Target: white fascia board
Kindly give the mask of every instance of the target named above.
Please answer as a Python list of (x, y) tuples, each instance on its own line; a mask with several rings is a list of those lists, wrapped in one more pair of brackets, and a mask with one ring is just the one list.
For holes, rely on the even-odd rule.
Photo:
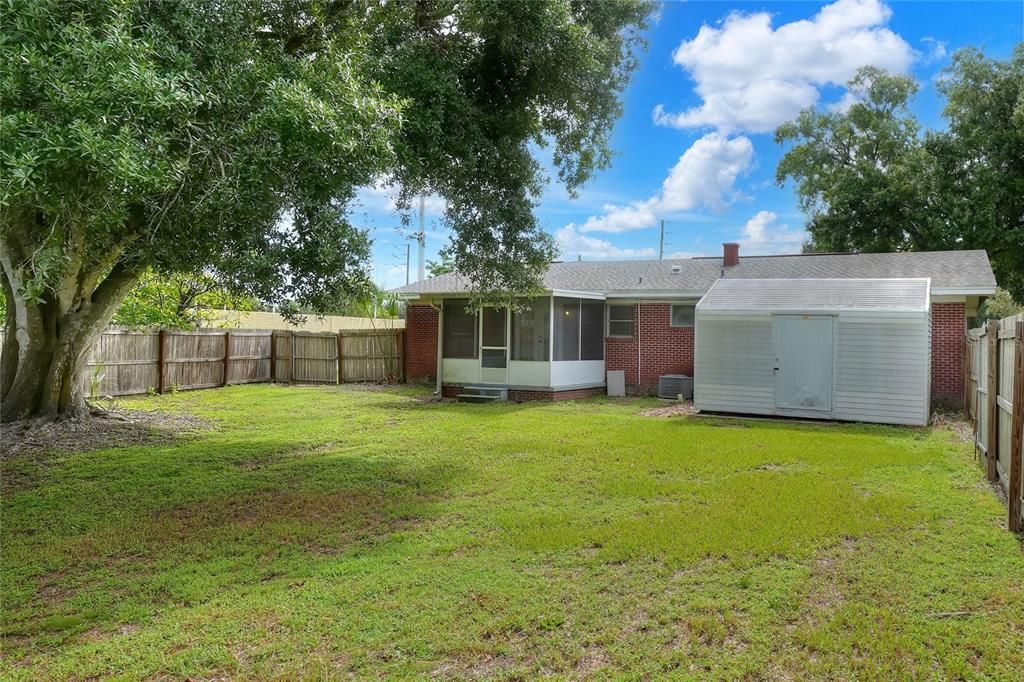
[(421, 294), (417, 293), (397, 293), (399, 300), (405, 300), (409, 301), (421, 299)]
[(926, 308), (864, 308), (860, 307), (840, 308), (816, 308), (800, 307), (796, 308), (770, 307), (738, 307), (720, 308), (716, 307), (699, 309), (699, 313), (705, 316), (722, 315), (838, 315), (850, 313), (900, 317), (918, 315), (926, 312)]
[(993, 295), (996, 291), (996, 287), (992, 286), (970, 286), (966, 287), (931, 287), (931, 295), (935, 297), (947, 295)]
[(562, 297), (579, 298), (603, 300), (607, 297), (604, 292), (586, 291), (560, 290), (549, 290), (549, 295)]
[(604, 292), (607, 299), (648, 299), (652, 298), (659, 299), (700, 299), (707, 292), (704, 290), (646, 290), (640, 291), (618, 290)]

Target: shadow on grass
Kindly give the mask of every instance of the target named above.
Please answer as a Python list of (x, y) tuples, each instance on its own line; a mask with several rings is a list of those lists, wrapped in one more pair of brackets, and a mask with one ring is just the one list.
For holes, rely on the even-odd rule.
[(287, 441), (265, 440), (239, 447), (240, 452), (211, 454), (211, 444), (119, 452), (120, 458), (72, 463), (64, 481), (5, 500), (3, 582), (8, 590), (2, 635), (11, 649), (58, 645), (84, 633), (109, 633), (169, 608), (195, 606), (275, 580), (294, 582), (318, 574), (326, 564), (345, 560), (347, 553), (373, 551), (397, 532), (408, 531), (429, 520), (438, 501), (444, 499), (457, 468), (426, 463), (352, 456), (328, 451), (309, 458), (288, 458), (269, 470), (250, 471), (230, 464), (242, 458), (268, 459), (295, 446)]

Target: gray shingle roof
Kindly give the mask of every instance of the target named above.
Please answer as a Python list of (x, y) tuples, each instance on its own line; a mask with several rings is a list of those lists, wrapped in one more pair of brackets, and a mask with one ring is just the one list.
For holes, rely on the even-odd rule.
[[(719, 257), (633, 261), (597, 261), (552, 263), (544, 277), (544, 287), (549, 290), (582, 291), (615, 294), (673, 292), (703, 294), (718, 278), (765, 279), (813, 279), (932, 278), (932, 289), (975, 287), (995, 288), (996, 283), (986, 252), (982, 250), (854, 254), (807, 254), (771, 256), (742, 256), (737, 265), (724, 269)], [(400, 294), (447, 294), (467, 291), (466, 282), (456, 275), (440, 275), (395, 289)]]

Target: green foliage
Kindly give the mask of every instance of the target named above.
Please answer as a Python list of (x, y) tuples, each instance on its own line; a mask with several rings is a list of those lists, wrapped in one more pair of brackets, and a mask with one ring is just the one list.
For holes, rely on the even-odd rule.
[(445, 253), (441, 253), (441, 258), (437, 261), (427, 259), (425, 266), (428, 276), (434, 277), (455, 272), (455, 266), (450, 257), (447, 257)]
[(979, 310), (977, 321), (979, 325), (989, 320), (998, 320), (1012, 316), (1024, 312), (1024, 306), (1016, 302), (1008, 291), (999, 287), (995, 294), (986, 298)]
[(263, 679), (322, 678), (578, 678), (584, 668), (596, 678), (793, 679), (1017, 679), (1024, 663), (1024, 558), (1018, 538), (1005, 531), (1006, 510), (985, 483), (969, 444), (950, 430), (639, 416), (656, 401), (598, 399), (554, 404), (471, 405), (428, 401), (429, 391), (254, 385), (124, 400), (127, 407), (194, 414), (215, 424), (183, 438), (47, 458), (7, 457), (4, 462), (3, 580), (6, 637), (0, 677), (9, 680), (158, 677)]
[(484, 291), (530, 289), (554, 251), (531, 213), (544, 178), (530, 145), (553, 144), (560, 178), (572, 189), (609, 162), (608, 134), (621, 109), (618, 98), (636, 61), (631, 53), (650, 4), (642, 1), (579, 3), (557, 0), (529, 3), (424, 1), (404, 3), (279, 0), (156, 2), (146, 0), (10, 0), (0, 17), (10, 58), (0, 65), (0, 97), (5, 103), (0, 126), (0, 203), (2, 234), (19, 274), (14, 289), (32, 303), (61, 288), (63, 279), (79, 271), (155, 268), (159, 272), (211, 272), (224, 286), (272, 304), (287, 301), (322, 310), (367, 287), (368, 235), (348, 221), (347, 206), (357, 188), (385, 175), (402, 186), (405, 196), (430, 189), (446, 197), (459, 268)]
[(214, 320), (213, 309), (253, 310), (254, 301), (248, 297), (239, 296), (224, 288), (209, 274), (177, 274), (165, 276), (150, 272), (145, 274), (124, 299), (114, 318), (114, 324), (132, 328), (156, 326), (172, 329), (190, 329), (208, 325)]
[(907, 106), (917, 91), (917, 84), (910, 77), (890, 75), (868, 66), (848, 84), (857, 101), (845, 112), (809, 109), (778, 129), (775, 140), (790, 147), (777, 166), (777, 182), (794, 181), (801, 209), (807, 214), (812, 251), (877, 251), (968, 249), (987, 249), (999, 282), (1018, 297), (1024, 296), (1024, 44), (1005, 62), (987, 59), (975, 50), (960, 50), (938, 88), (947, 97), (948, 130), (923, 133)]

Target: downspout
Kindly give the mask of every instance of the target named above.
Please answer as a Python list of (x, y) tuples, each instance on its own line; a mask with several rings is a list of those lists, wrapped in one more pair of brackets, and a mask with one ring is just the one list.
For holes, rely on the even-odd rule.
[(433, 395), (441, 395), (442, 391), (443, 351), (442, 352), (443, 334), (443, 308), (432, 302), (428, 305), (438, 312), (437, 339), (436, 370), (436, 388)]
[(636, 299), (636, 334), (637, 356), (637, 395), (640, 396), (642, 392), (641, 367), (641, 310), (640, 299)]

